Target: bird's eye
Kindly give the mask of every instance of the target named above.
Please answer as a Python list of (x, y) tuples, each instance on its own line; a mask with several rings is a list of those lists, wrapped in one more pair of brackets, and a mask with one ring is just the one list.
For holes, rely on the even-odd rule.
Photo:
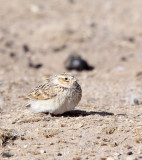
[(66, 82), (68, 79), (69, 78), (65, 78)]

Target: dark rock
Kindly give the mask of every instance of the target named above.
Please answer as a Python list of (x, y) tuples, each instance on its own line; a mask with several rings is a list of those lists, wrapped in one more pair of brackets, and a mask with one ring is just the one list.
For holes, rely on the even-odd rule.
[(0, 138), (2, 146), (4, 146), (5, 147), (7, 143), (8, 143), (17, 139), (18, 136), (16, 132), (14, 131), (16, 130), (8, 129), (4, 129), (0, 128)]
[(75, 3), (75, 0), (67, 0), (71, 3)]
[(128, 40), (128, 41), (133, 43), (135, 40), (133, 37), (129, 37)]
[(37, 69), (41, 68), (41, 67), (44, 65), (40, 63), (34, 64), (31, 62), (29, 62), (29, 67)]
[(96, 27), (96, 23), (91, 23), (90, 26), (91, 27), (93, 28)]
[(62, 156), (62, 154), (60, 153), (58, 153), (57, 156)]
[(65, 68), (68, 70), (75, 70), (79, 71), (88, 70), (93, 70), (94, 68), (94, 67), (89, 65), (85, 60), (81, 58), (82, 57), (77, 54), (71, 54), (65, 61)]
[(133, 153), (134, 152), (131, 151), (127, 152), (127, 155), (132, 155)]
[(133, 98), (135, 99), (133, 100), (135, 105), (139, 105), (139, 100), (137, 98)]
[(2, 157), (5, 158), (9, 158), (13, 156), (14, 155), (12, 155), (9, 153), (2, 153)]
[(15, 57), (15, 53), (14, 52), (10, 52), (9, 56), (10, 54), (10, 57)]
[(128, 59), (125, 57), (121, 57), (121, 61), (126, 61)]
[(24, 44), (23, 47), (24, 52), (29, 52), (30, 50), (28, 46), (29, 45)]

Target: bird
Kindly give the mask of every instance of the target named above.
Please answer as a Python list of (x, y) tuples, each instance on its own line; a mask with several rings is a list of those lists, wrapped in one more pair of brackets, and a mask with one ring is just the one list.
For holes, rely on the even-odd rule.
[(48, 113), (52, 115), (57, 115), (62, 114), (65, 112), (73, 110), (78, 104), (80, 101), (82, 97), (82, 91), (81, 87), (78, 82), (77, 78), (75, 77), (70, 73), (61, 73), (63, 74), (54, 75), (49, 77), (45, 82), (34, 89), (29, 95), (29, 97), (31, 100), (29, 104), (26, 106), (30, 106), (33, 111), (38, 112)]

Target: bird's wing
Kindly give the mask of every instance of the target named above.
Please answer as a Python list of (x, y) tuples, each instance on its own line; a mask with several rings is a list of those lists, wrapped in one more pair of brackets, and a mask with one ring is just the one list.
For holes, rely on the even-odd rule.
[(47, 83), (44, 84), (39, 86), (32, 91), (29, 96), (32, 100), (45, 100), (50, 99), (56, 96), (57, 94), (55, 92), (53, 85), (50, 85)]

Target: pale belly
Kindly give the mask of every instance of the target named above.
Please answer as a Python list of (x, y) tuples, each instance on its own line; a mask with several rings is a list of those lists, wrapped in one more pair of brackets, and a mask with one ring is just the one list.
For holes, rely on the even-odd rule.
[(78, 97), (81, 95), (74, 95), (74, 97), (70, 97), (70, 96), (66, 94), (63, 96), (62, 94), (62, 97), (56, 96), (55, 98), (46, 100), (35, 100), (31, 101), (31, 107), (34, 111), (39, 112), (47, 112), (55, 114), (61, 114), (67, 111), (70, 111), (74, 109), (75, 107), (79, 102), (81, 98), (82, 97)]

